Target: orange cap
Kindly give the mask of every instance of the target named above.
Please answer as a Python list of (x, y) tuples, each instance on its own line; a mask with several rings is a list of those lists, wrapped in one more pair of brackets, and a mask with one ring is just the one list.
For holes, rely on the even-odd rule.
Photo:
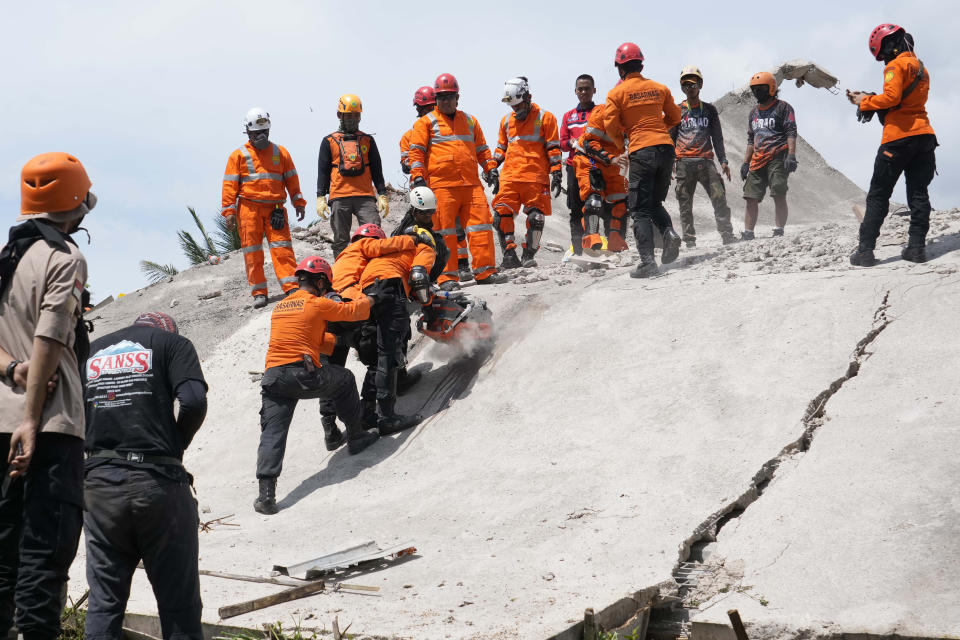
[(24, 165), (21, 175), (21, 214), (25, 216), (35, 216), (40, 214), (68, 212), (78, 208), (84, 201), (91, 187), (91, 182), (81, 162), (72, 155), (62, 152), (51, 152), (35, 156)]

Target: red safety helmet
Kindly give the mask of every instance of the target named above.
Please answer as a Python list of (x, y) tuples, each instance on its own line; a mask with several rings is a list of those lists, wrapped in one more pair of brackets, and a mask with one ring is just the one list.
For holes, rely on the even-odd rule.
[(431, 86), (421, 86), (415, 93), (413, 101), (413, 106), (425, 106), (434, 105), (436, 101), (434, 90)]
[(634, 43), (628, 42), (619, 46), (615, 55), (615, 66), (625, 63), (632, 60), (644, 61), (644, 57), (640, 48)]
[(386, 237), (384, 232), (380, 226), (374, 223), (368, 223), (360, 226), (356, 231), (351, 238), (351, 242), (355, 241), (360, 238), (369, 237), (383, 239)]
[(443, 73), (436, 78), (433, 89), (435, 94), (442, 93), (459, 93), (459, 85), (455, 77), (451, 74), (447, 73)]
[(324, 275), (328, 281), (332, 281), (333, 274), (331, 266), (323, 257), (317, 256), (308, 256), (300, 261), (295, 272), (295, 276), (305, 275), (309, 275), (313, 276)]
[(869, 36), (868, 45), (870, 52), (878, 61), (881, 60), (880, 55), (881, 45), (884, 38), (890, 35), (905, 31), (902, 27), (898, 25), (890, 23), (884, 23), (876, 27)]

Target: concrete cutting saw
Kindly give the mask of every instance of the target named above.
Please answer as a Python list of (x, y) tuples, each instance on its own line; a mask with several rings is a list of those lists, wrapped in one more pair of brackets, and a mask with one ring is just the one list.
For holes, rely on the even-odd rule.
[(440, 343), (453, 343), (469, 341), (485, 341), (493, 338), (493, 324), (492, 313), (484, 301), (478, 298), (470, 298), (460, 291), (447, 292), (443, 291), (435, 291), (431, 303), (423, 307), (423, 315), (417, 320), (417, 329), (421, 333)]

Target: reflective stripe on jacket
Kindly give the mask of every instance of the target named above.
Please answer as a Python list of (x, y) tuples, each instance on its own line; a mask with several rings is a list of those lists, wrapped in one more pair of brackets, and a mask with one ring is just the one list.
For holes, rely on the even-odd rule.
[(504, 116), (500, 124), (497, 148), (492, 157), (498, 162), (502, 161), (501, 180), (547, 184), (549, 180), (548, 172), (559, 171), (562, 159), (556, 116), (533, 103), (526, 118), (519, 121), (514, 113)]
[(480, 186), (477, 164), (484, 172), (496, 167), (480, 126), (476, 119), (462, 111), (457, 111), (453, 117), (444, 116), (437, 108), (418, 119), (414, 125), (410, 143), (409, 156), (412, 179), (422, 176), (433, 189), (447, 187), (470, 186)]
[(301, 192), (297, 172), (289, 152), (282, 146), (272, 143), (263, 150), (257, 150), (249, 142), (235, 151), (229, 157), (223, 178), (221, 215), (235, 215), (238, 197), (253, 203), (266, 204), (283, 204), (286, 200), (286, 193), (290, 193), (290, 198), (295, 207), (305, 207), (307, 203)]
[(573, 145), (574, 151), (585, 151), (588, 146), (597, 151), (605, 151), (615, 157), (624, 153), (624, 138), (621, 136), (616, 139), (611, 138), (604, 129), (605, 105), (598, 105), (592, 111), (580, 137)]

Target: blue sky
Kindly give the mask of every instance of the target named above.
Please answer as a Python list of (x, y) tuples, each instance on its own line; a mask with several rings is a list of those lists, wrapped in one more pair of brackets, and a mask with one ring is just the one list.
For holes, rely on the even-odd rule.
[[(957, 153), (950, 153), (960, 130), (947, 108), (960, 102), (960, 71), (954, 63), (946, 20), (957, 22), (953, 2), (873, 2), (868, 5), (809, 1), (790, 9), (781, 4), (697, 2), (673, 3), (625, 2), (475, 3), (422, 4), (383, 2), (188, 2), (179, 0), (162, 3), (118, 2), (70, 2), (18, 3), (5, 7), (3, 120), (6, 124), (0, 147), (0, 202), (11, 223), (19, 208), (18, 171), (35, 154), (58, 149), (75, 154), (86, 164), (100, 203), (87, 221), (94, 243), (80, 245), (88, 259), (95, 299), (145, 286), (137, 265), (142, 258), (185, 266), (174, 231), (193, 226), (185, 207), (195, 206), (206, 222), (219, 210), (222, 169), (230, 152), (245, 141), (241, 121), (249, 106), (263, 106), (273, 117), (272, 139), (290, 149), (309, 200), (308, 221), (313, 219), (317, 148), (322, 136), (336, 128), (335, 105), (340, 93), (359, 93), (364, 103), (362, 129), (377, 136), (388, 182), (402, 184), (397, 143), (414, 118), (411, 94), (443, 71), (456, 74), (461, 86), (461, 108), (477, 116), (489, 139), (506, 108), (498, 101), (503, 81), (514, 75), (528, 75), (535, 101), (558, 115), (575, 105), (574, 78), (588, 72), (597, 78), (599, 100), (616, 80), (611, 58), (623, 41), (638, 42), (646, 57), (645, 75), (667, 84), (679, 96), (677, 77), (682, 65), (697, 64), (706, 76), (703, 96), (709, 100), (745, 83), (753, 72), (796, 57), (813, 60), (840, 78), (841, 87), (880, 91), (882, 66), (871, 59), (866, 46), (868, 32), (881, 21), (902, 23), (914, 36), (933, 81), (929, 111), (940, 141), (939, 172), (930, 190), (935, 208), (960, 206)], [(786, 83), (781, 96), (795, 106), (800, 133), (835, 166), (865, 188), (880, 137), (879, 124), (860, 125), (843, 97)], [(903, 201), (902, 183), (894, 196)]]

